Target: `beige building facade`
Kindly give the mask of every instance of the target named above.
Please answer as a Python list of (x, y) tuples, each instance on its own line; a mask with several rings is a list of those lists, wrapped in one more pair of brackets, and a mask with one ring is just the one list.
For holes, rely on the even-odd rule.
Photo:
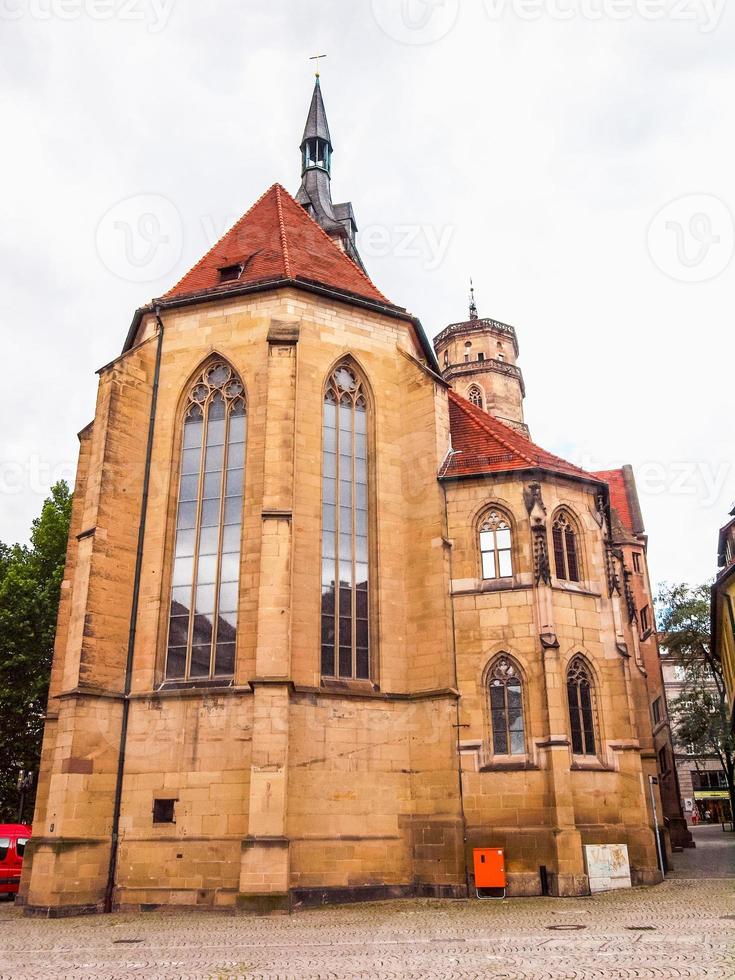
[(627, 844), (634, 884), (660, 881), (649, 779), (659, 777), (649, 694), (661, 671), (642, 646), (651, 637), (632, 587), (631, 539), (645, 564), (645, 536), (630, 514), (637, 506), (632, 480), (585, 472), (538, 447), (526, 437), (516, 331), (476, 315), (440, 334), (435, 353), (416, 319), (386, 299), (366, 276), (356, 250), (352, 206), (331, 204), (331, 139), (318, 83), (302, 143), (304, 180), (296, 200), (276, 184), (170, 293), (136, 313), (122, 355), (100, 371), (95, 421), (83, 430), (32, 840), (19, 899), (29, 913), (50, 915), (163, 905), (266, 909), (394, 895), (462, 896), (473, 893), (472, 848), (501, 846), (506, 852), (509, 894), (587, 895), (584, 844)]

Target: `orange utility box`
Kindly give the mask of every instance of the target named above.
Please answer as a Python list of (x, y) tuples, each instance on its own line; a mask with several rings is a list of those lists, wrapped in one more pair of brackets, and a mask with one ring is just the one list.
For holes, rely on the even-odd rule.
[[(498, 897), (487, 893), (501, 893), (500, 897), (504, 896), (506, 885), (506, 879), (504, 850), (496, 848), (477, 848), (473, 850), (474, 865), (475, 887), (479, 897)], [(486, 892), (484, 896), (480, 892)]]

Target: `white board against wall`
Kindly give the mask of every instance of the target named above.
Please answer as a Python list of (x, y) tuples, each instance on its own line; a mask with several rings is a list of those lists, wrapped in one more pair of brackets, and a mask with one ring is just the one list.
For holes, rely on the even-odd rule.
[(627, 845), (623, 844), (608, 844), (604, 845), (585, 845), (585, 853), (591, 893), (631, 887), (631, 881), (629, 859)]

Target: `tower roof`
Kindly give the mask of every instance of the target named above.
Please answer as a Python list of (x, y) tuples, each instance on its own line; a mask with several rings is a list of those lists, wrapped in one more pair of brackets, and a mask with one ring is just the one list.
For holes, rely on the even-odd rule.
[(443, 478), (456, 478), (525, 469), (542, 469), (595, 482), (602, 482), (599, 477), (543, 449), (518, 432), (450, 390), (449, 395), (450, 424), (453, 452), (448, 458), (439, 474)]
[(243, 286), (264, 282), (301, 280), (321, 285), (340, 292), (396, 308), (374, 285), (369, 278), (338, 246), (281, 185), (275, 183), (253, 206), (165, 296), (166, 300), (201, 293), (225, 293)]
[(311, 103), (302, 140), (302, 146), (305, 141), (310, 138), (317, 137), (326, 140), (331, 145), (331, 140), (325, 108), (320, 85), (319, 77), (317, 76)]

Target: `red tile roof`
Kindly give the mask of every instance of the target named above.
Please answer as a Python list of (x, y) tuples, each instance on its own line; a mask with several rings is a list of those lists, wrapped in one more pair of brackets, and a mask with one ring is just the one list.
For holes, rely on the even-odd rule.
[[(339, 248), (322, 229), (281, 185), (275, 183), (253, 206), (166, 295), (166, 299), (212, 291), (218, 295), (241, 286), (276, 280), (300, 280), (321, 285), (385, 305), (393, 306), (364, 273)], [(245, 266), (237, 281), (221, 282), (220, 269), (241, 264)]]
[(593, 475), (608, 484), (610, 492), (610, 501), (612, 509), (615, 510), (622, 524), (627, 531), (634, 533), (634, 523), (624, 473), (622, 469), (599, 471)]
[(448, 459), (440, 473), (440, 477), (451, 477), (477, 475), (521, 469), (541, 468), (564, 474), (593, 479), (597, 477), (541, 448), (520, 433), (506, 425), (451, 390), (448, 393), (453, 453)]

